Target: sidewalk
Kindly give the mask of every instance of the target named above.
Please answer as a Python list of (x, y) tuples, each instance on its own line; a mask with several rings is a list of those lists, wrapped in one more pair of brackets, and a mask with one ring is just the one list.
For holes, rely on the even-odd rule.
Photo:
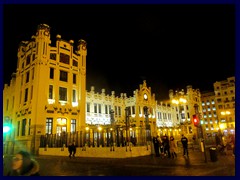
[(184, 156), (183, 157), (182, 152), (177, 153), (178, 157), (174, 159), (155, 157), (155, 155), (144, 156), (129, 158), (123, 158), (125, 159), (117, 158), (95, 158), (81, 157), (77, 157), (70, 159), (69, 157), (49, 156), (39, 156), (35, 158), (38, 159), (49, 159), (62, 158), (66, 161), (75, 161), (81, 163), (83, 162), (87, 164), (97, 163), (101, 163), (102, 162), (112, 164), (112, 163), (127, 164), (135, 164), (142, 165), (140, 164), (149, 165), (173, 166), (223, 166), (221, 165), (230, 166), (235, 166), (235, 157), (232, 156), (230, 151), (226, 154), (228, 155), (223, 155), (217, 154), (217, 161), (213, 162), (211, 160), (209, 151), (206, 151), (206, 157), (207, 163), (205, 160), (205, 156), (203, 152), (197, 151), (189, 150), (189, 157)]

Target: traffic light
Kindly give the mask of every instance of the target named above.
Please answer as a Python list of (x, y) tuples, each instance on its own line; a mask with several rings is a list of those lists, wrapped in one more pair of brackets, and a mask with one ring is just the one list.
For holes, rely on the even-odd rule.
[(11, 125), (7, 123), (6, 122), (3, 126), (3, 134), (6, 134), (10, 132), (11, 130)]
[(194, 126), (199, 127), (200, 122), (197, 115), (195, 115), (197, 114), (193, 115), (193, 120)]

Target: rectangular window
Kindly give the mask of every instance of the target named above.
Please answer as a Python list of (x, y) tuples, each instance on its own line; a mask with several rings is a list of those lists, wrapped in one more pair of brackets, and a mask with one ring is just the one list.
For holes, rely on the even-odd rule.
[(162, 117), (161, 112), (159, 112), (159, 118), (161, 121)]
[(26, 74), (26, 83), (30, 82), (29, 81), (29, 76), (30, 72), (28, 71)]
[(31, 99), (32, 101), (33, 93), (33, 86), (31, 86)]
[(29, 63), (30, 65), (30, 60), (31, 56), (29, 55), (28, 54), (26, 62), (26, 67)]
[(32, 70), (32, 81), (34, 78), (34, 67)]
[(28, 98), (28, 87), (27, 89), (26, 87), (25, 92), (24, 102), (27, 102)]
[(87, 103), (87, 112), (90, 112), (90, 103)]
[(50, 53), (50, 59), (52, 60), (56, 60), (56, 54), (54, 53)]
[(75, 60), (73, 60), (73, 66), (78, 67), (78, 62)]
[(66, 54), (62, 53), (60, 53), (60, 62), (67, 64), (69, 64), (70, 56)]
[(54, 79), (54, 68), (50, 68), (50, 79)]
[(185, 119), (185, 113), (181, 113), (181, 118), (184, 119)]
[(105, 105), (105, 114), (109, 113), (108, 112), (108, 105)]
[(109, 115), (111, 110), (111, 105), (110, 104), (108, 110), (109, 114), (108, 112)]
[(101, 115), (101, 104), (98, 104), (98, 111)]
[(97, 105), (98, 104), (94, 103), (94, 113), (97, 113)]
[(67, 88), (61, 87), (59, 87), (59, 100), (63, 101), (67, 101)]
[(119, 115), (118, 114), (117, 110), (117, 106), (115, 106), (115, 116)]
[[(121, 108), (122, 107), (118, 106), (118, 111), (120, 117), (121, 115)], [(135, 107), (134, 105), (133, 107)]]
[(76, 119), (71, 119), (71, 132), (74, 133), (76, 132)]
[(135, 114), (135, 106), (132, 106), (132, 114)]
[(76, 74), (73, 74), (73, 84), (76, 84)]
[(47, 98), (52, 99), (53, 99), (53, 85), (49, 85), (49, 97)]
[(53, 118), (47, 118), (46, 121), (46, 134), (52, 134), (53, 120)]
[(20, 134), (20, 121), (18, 121), (17, 130), (17, 136), (21, 135)]
[(32, 61), (36, 60), (35, 59), (35, 54), (32, 54)]
[(76, 95), (76, 90), (73, 90), (73, 95), (72, 99), (73, 97), (72, 102), (77, 102), (76, 98), (77, 100)]
[(29, 119), (28, 124), (28, 135), (30, 135), (30, 131), (31, 123), (31, 119)]
[(62, 81), (67, 82), (68, 80), (68, 73), (65, 71), (61, 71), (60, 69), (60, 81)]
[(22, 122), (22, 136), (25, 136), (26, 134), (25, 135), (26, 131), (26, 119), (23, 119)]

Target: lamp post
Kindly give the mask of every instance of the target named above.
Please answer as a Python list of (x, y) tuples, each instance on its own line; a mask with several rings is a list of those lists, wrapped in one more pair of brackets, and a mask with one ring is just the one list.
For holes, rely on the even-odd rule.
[(205, 162), (207, 163), (206, 147), (205, 146), (205, 136), (203, 130), (201, 122), (200, 124), (201, 114), (199, 113), (199, 109), (198, 109), (199, 107), (196, 103), (194, 106), (196, 116), (197, 116), (199, 124), (197, 126), (197, 130), (199, 135), (198, 136), (200, 139), (200, 145), (202, 149), (203, 153), (204, 151)]
[(126, 107), (125, 109), (125, 113), (126, 117), (125, 116), (126, 120), (125, 118), (126, 132), (126, 150), (127, 152), (127, 147), (129, 144), (128, 134), (129, 120), (130, 111), (130, 107)]
[(149, 121), (148, 116), (149, 115), (148, 112), (148, 107), (146, 106), (144, 106), (145, 121), (146, 134), (146, 138), (147, 149), (148, 151), (148, 141), (151, 141), (151, 134)]
[(110, 140), (111, 144), (110, 142), (111, 146), (110, 144), (111, 148), (111, 151), (114, 151), (114, 141), (113, 136), (114, 132), (113, 131), (115, 123), (114, 118), (114, 112), (111, 108), (110, 110), (110, 119), (111, 129), (110, 127), (111, 135), (111, 139)]

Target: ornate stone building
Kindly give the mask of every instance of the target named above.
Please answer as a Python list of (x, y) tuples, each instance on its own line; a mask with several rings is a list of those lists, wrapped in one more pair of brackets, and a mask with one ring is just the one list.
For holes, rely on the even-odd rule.
[(18, 59), (16, 72), (13, 75), (9, 86), (5, 84), (3, 93), (4, 101), (3, 105), (4, 111), (4, 121), (11, 122), (13, 127), (11, 136), (15, 138), (15, 148), (27, 148), (33, 152), (38, 150), (40, 135), (60, 133), (64, 131), (73, 132), (78, 131), (85, 128), (86, 80), (86, 42), (81, 39), (78, 43), (76, 52), (74, 51), (73, 40), (67, 41), (61, 39), (61, 35), (57, 35), (56, 47), (51, 47), (50, 32), (50, 27), (45, 24), (39, 24), (36, 34), (32, 37), (30, 41), (22, 41), (19, 46), (18, 51)]
[[(14, 152), (20, 148), (25, 148), (36, 154), (41, 142), (41, 136), (48, 135), (57, 135), (56, 138), (61, 137), (65, 133), (76, 134), (80, 132), (79, 147), (88, 143), (94, 146), (97, 143), (103, 146), (108, 145), (110, 139), (122, 146), (127, 142), (134, 139), (135, 145), (143, 145), (151, 141), (151, 136), (160, 135), (172, 135), (179, 139), (182, 133), (190, 137), (196, 134), (196, 129), (193, 125), (192, 120), (192, 115), (198, 113), (200, 119), (202, 115), (201, 102), (201, 95), (198, 89), (194, 90), (191, 86), (187, 86), (187, 92), (169, 90), (169, 96), (170, 100), (163, 102), (158, 102), (155, 98), (155, 94), (151, 92), (151, 87), (148, 87), (146, 81), (139, 85), (139, 89), (134, 90), (132, 96), (128, 96), (124, 93), (117, 96), (113, 90), (110, 95), (105, 93), (105, 89), (102, 89), (101, 93), (95, 91), (93, 86), (90, 91), (86, 91), (86, 59), (87, 53), (86, 42), (83, 40), (79, 40), (75, 51), (73, 40), (67, 41), (63, 40), (60, 35), (57, 35), (56, 46), (51, 46), (50, 33), (50, 27), (45, 24), (40, 24), (35, 35), (28, 41), (22, 41), (19, 46), (18, 51), (18, 59), (16, 72), (13, 73), (10, 85), (5, 84), (3, 92), (3, 102), (4, 122), (12, 123), (12, 131), (5, 140), (5, 144), (4, 148), (14, 147)], [(181, 96), (186, 101), (177, 105), (172, 103), (172, 100), (180, 100)], [(66, 141), (60, 145), (66, 145)]]

